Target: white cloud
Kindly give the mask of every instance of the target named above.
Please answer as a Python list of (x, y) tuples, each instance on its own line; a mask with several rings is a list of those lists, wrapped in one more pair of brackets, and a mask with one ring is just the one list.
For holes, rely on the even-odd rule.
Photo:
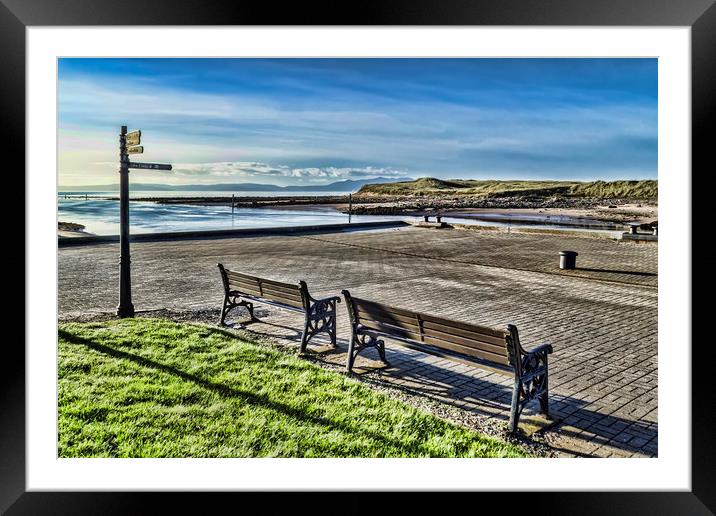
[(216, 162), (212, 163), (173, 163), (173, 170), (177, 175), (232, 178), (240, 179), (251, 178), (274, 178), (279, 177), (322, 180), (320, 179), (352, 179), (370, 177), (399, 177), (407, 175), (405, 171), (382, 167), (320, 167), (294, 168), (284, 165), (275, 165), (259, 162)]
[[(256, 179), (265, 178), (273, 181), (279, 178), (290, 178), (312, 182), (320, 183), (324, 180), (336, 180), (357, 179), (377, 177), (405, 177), (410, 175), (407, 171), (383, 167), (318, 167), (294, 168), (284, 165), (273, 165), (261, 162), (208, 162), (204, 163), (172, 163), (172, 174), (200, 180), (204, 178), (209, 179)], [(100, 161), (92, 164), (107, 169), (114, 169), (118, 168), (118, 162)]]

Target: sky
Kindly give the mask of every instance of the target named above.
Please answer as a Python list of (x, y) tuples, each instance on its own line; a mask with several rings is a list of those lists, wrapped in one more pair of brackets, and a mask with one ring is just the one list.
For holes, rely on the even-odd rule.
[(489, 179), (612, 180), (657, 178), (657, 59), (615, 59), (407, 58), (271, 59), (61, 58), (58, 65), (59, 177), (60, 186), (109, 184), (118, 182), (118, 136), (121, 125), (141, 130), (144, 154), (132, 156), (131, 160), (173, 164), (172, 172), (131, 170), (132, 182), (176, 184), (257, 183), (284, 185), (325, 184), (346, 179), (422, 177)]

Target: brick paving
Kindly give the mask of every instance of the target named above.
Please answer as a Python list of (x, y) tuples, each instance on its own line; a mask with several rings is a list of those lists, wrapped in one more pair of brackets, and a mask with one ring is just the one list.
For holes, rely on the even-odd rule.
[[(314, 296), (333, 295), (346, 288), (358, 296), (437, 315), (492, 326), (517, 325), (526, 348), (547, 341), (555, 347), (550, 359), (550, 408), (556, 423), (542, 430), (546, 441), (562, 456), (584, 455), (610, 457), (652, 457), (657, 455), (657, 245), (576, 236), (496, 231), (401, 229), (323, 234), (134, 243), (132, 247), (133, 297), (136, 309), (206, 310), (219, 308), (223, 296), (217, 261), (237, 270), (285, 281), (306, 280)], [(484, 370), (451, 362), (402, 347), (388, 340), (386, 344), (390, 368), (383, 368), (371, 349), (357, 358), (356, 372), (495, 420), (508, 420), (512, 380)], [(60, 248), (59, 253), (59, 316), (64, 319), (94, 312), (113, 312), (117, 303), (118, 245), (112, 244)], [(250, 330), (273, 338), (297, 340), (302, 316), (263, 305), (257, 313), (265, 322), (250, 325)], [(320, 355), (326, 360), (341, 364), (346, 356), (348, 320), (341, 304), (338, 350)], [(578, 251), (576, 271), (560, 271), (558, 253), (562, 250)], [(525, 412), (527, 424), (542, 424), (533, 409)]]

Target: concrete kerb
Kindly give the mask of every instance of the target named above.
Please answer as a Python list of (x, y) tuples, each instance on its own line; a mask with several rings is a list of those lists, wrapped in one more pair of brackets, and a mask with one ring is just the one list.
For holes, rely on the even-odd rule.
[[(408, 222), (400, 220), (383, 221), (319, 225), (286, 227), (250, 228), (219, 230), (187, 231), (177, 232), (147, 233), (130, 235), (130, 242), (147, 241), (168, 241), (173, 240), (231, 238), (242, 237), (252, 237), (270, 235), (317, 234), (356, 230), (363, 230), (411, 226)], [(77, 237), (58, 237), (58, 247), (63, 247), (79, 245), (89, 245), (101, 243), (111, 243), (119, 241), (119, 235), (90, 235)]]
[(449, 226), (455, 229), (473, 231), (493, 231), (505, 233), (520, 233), (543, 234), (576, 236), (586, 238), (600, 238), (614, 240), (619, 240), (620, 238), (615, 230), (601, 230), (585, 227), (586, 230), (540, 228), (518, 227), (484, 226), (468, 224), (451, 223)]

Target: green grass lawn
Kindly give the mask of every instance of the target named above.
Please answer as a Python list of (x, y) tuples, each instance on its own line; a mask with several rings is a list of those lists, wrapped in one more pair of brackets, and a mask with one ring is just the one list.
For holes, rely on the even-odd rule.
[(326, 370), (296, 356), (264, 345), (249, 343), (222, 329), (155, 319), (138, 318), (96, 323), (59, 324), (59, 457), (517, 457), (528, 456), (524, 449), (453, 424), (392, 399), (340, 373)]

